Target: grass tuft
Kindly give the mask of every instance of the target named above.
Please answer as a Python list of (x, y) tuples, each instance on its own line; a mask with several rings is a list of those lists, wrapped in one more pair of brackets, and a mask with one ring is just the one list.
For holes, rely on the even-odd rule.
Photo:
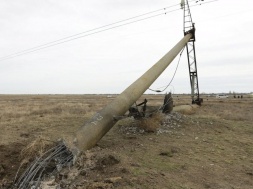
[(156, 113), (152, 115), (152, 117), (141, 119), (139, 123), (139, 127), (143, 129), (147, 132), (154, 132), (159, 128), (161, 123), (162, 123), (163, 117), (164, 115), (161, 113)]
[(37, 156), (41, 156), (48, 148), (52, 146), (53, 143), (49, 140), (49, 138), (42, 136), (40, 136), (34, 140), (27, 145), (21, 152), (21, 158), (24, 159), (28, 159), (26, 158), (33, 159)]

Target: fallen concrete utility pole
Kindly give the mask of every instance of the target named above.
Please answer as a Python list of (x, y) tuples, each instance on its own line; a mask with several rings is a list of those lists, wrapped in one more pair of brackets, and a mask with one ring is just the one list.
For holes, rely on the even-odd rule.
[(100, 111), (96, 113), (93, 117), (77, 130), (74, 140), (70, 143), (65, 144), (70, 148), (74, 155), (78, 155), (79, 152), (87, 150), (93, 147), (113, 126), (117, 121), (113, 118), (124, 115), (128, 110), (141, 96), (150, 86), (161, 74), (168, 66), (183, 48), (190, 39), (192, 38), (193, 34), (189, 33), (182, 39), (162, 58), (146, 72), (126, 89), (109, 104), (104, 108)]

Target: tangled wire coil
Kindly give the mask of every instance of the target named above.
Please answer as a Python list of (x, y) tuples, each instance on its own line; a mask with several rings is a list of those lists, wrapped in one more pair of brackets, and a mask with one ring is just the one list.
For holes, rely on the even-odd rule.
[(40, 184), (44, 179), (53, 175), (60, 171), (64, 167), (73, 165), (73, 155), (71, 151), (69, 151), (69, 150), (63, 142), (59, 142), (56, 146), (52, 148), (47, 151), (40, 157), (35, 159), (31, 164), (19, 178), (17, 181), (15, 178), (14, 182), (13, 189), (26, 189), (28, 188), (35, 189), (39, 188)]

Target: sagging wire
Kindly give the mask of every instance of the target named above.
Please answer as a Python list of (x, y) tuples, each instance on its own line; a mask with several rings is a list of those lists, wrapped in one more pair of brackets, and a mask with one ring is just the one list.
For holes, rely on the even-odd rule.
[(179, 65), (182, 54), (185, 48), (185, 46), (180, 53), (179, 59), (175, 70), (173, 75), (168, 85), (158, 88), (158, 89), (163, 88), (165, 89), (161, 90), (156, 90), (149, 88), (148, 90), (159, 93), (165, 91), (170, 85), (174, 79), (176, 73)]
[[(52, 148), (47, 151), (41, 156), (38, 158), (36, 158), (19, 178), (17, 181), (15, 177), (13, 189), (17, 189), (38, 188), (40, 185), (42, 180), (49, 176), (53, 175), (60, 171), (63, 168), (67, 166), (72, 166), (73, 164), (73, 157), (74, 157), (72, 153), (66, 146), (63, 142), (59, 142), (56, 146)], [(18, 172), (17, 171), (16, 178), (18, 174)]]

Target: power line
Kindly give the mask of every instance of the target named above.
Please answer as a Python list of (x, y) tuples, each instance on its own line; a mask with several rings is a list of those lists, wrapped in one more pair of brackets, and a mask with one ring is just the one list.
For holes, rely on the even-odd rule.
[[(144, 15), (152, 14), (156, 12), (163, 11), (169, 8), (171, 8), (177, 6), (178, 6), (178, 4), (174, 4), (174, 5), (169, 6), (159, 9), (145, 13), (135, 16), (122, 20), (109, 24), (103, 25), (103, 26), (92, 29), (85, 31), (72, 35), (62, 38), (46, 43), (30, 48), (14, 53), (1, 58), (0, 57), (0, 61), (2, 61), (2, 59), (8, 58), (14, 56), (18, 54), (23, 53), (37, 49), (55, 43), (68, 39), (74, 37), (87, 33), (104, 28), (120, 23), (135, 19), (141, 17), (146, 16)], [(190, 1), (194, 1), (196, 0), (192, 0)]]
[[(137, 20), (123, 24), (111, 27), (101, 30), (96, 31), (91, 33), (85, 32), (82, 33), (89, 33), (84, 35), (83, 35), (72, 38), (70, 37), (66, 37), (67, 40), (57, 40), (53, 42), (52, 42), (42, 45), (32, 48), (15, 53), (7, 56), (3, 57), (0, 58), (0, 61), (2, 61), (13, 58), (26, 54), (34, 52), (47, 48), (61, 44), (71, 41), (81, 38), (85, 37), (99, 33), (116, 28), (120, 27), (134, 23), (138, 22), (152, 18), (162, 15), (167, 14), (171, 12), (177, 11), (181, 9), (174, 9), (176, 10), (169, 11), (162, 13), (147, 17)], [(94, 30), (90, 30), (88, 31), (92, 31)], [(102, 28), (101, 26), (100, 28)]]
[(142, 14), (132, 17), (122, 20), (109, 24), (108, 24), (95, 28), (85, 31), (62, 38), (49, 42), (43, 44), (30, 48), (14, 53), (10, 55), (8, 56), (10, 56), (21, 53), (32, 50), (48, 45), (65, 40), (66, 39), (67, 39), (90, 32), (104, 28), (120, 23), (125, 22), (129, 20), (135, 19), (146, 15), (156, 13), (154, 12), (162, 11), (175, 6), (178, 6), (178, 4), (176, 5), (174, 5), (152, 11)]
[(252, 11), (252, 7), (251, 9), (242, 10), (237, 12), (230, 13), (228, 14), (215, 17), (212, 17), (200, 20), (199, 21), (214, 20), (215, 19), (228, 17), (232, 15), (234, 16), (235, 15), (247, 13), (247, 12)]
[[(77, 37), (73, 38), (72, 37), (87, 33), (93, 31), (100, 29), (123, 22), (139, 17), (163, 10), (176, 6), (178, 6), (178, 4), (170, 6), (169, 6), (162, 9), (160, 9), (146, 13), (136, 16), (123, 20), (110, 24), (105, 25), (94, 29), (89, 30), (73, 35), (60, 39), (50, 42), (44, 44), (28, 49), (14, 53), (4, 57), (0, 58), (0, 61), (2, 61), (20, 56), (34, 52), (47, 48), (58, 45), (64, 43), (81, 38), (105, 31), (119, 27), (144, 20), (155, 17), (172, 12), (179, 10), (181, 9), (177, 9), (170, 11), (148, 17), (134, 21), (123, 24), (105, 29), (101, 30), (91, 33)], [(188, 2), (191, 2), (196, 0), (192, 0)], [(64, 39), (68, 39), (69, 40), (64, 40)]]
[[(180, 10), (180, 8), (169, 11), (166, 11), (166, 9), (177, 6), (180, 4), (176, 4), (164, 8), (142, 14), (129, 18), (119, 21), (109, 24), (99, 27), (76, 34), (69, 36), (40, 45), (17, 52), (0, 58), (0, 61), (2, 61), (10, 59), (27, 54), (28, 54), (45, 49), (54, 46), (78, 39), (92, 35), (120, 27), (134, 23), (153, 18), (162, 15), (166, 14)], [(152, 14), (159, 11), (165, 11), (165, 12), (154, 15), (136, 20), (122, 24), (118, 25), (115, 24), (117, 24), (131, 20), (150, 14)], [(199, 4), (193, 5), (190, 7), (196, 6), (207, 3), (209, 3), (214, 1), (218, 1), (219, 0), (214, 0), (212, 1)], [(188, 2), (192, 2), (196, 0), (192, 0)], [(115, 25), (117, 26), (112, 26)], [(108, 27), (111, 26), (113, 27)], [(91, 32), (93, 33), (88, 33)], [(84, 34), (86, 35), (81, 35)]]

